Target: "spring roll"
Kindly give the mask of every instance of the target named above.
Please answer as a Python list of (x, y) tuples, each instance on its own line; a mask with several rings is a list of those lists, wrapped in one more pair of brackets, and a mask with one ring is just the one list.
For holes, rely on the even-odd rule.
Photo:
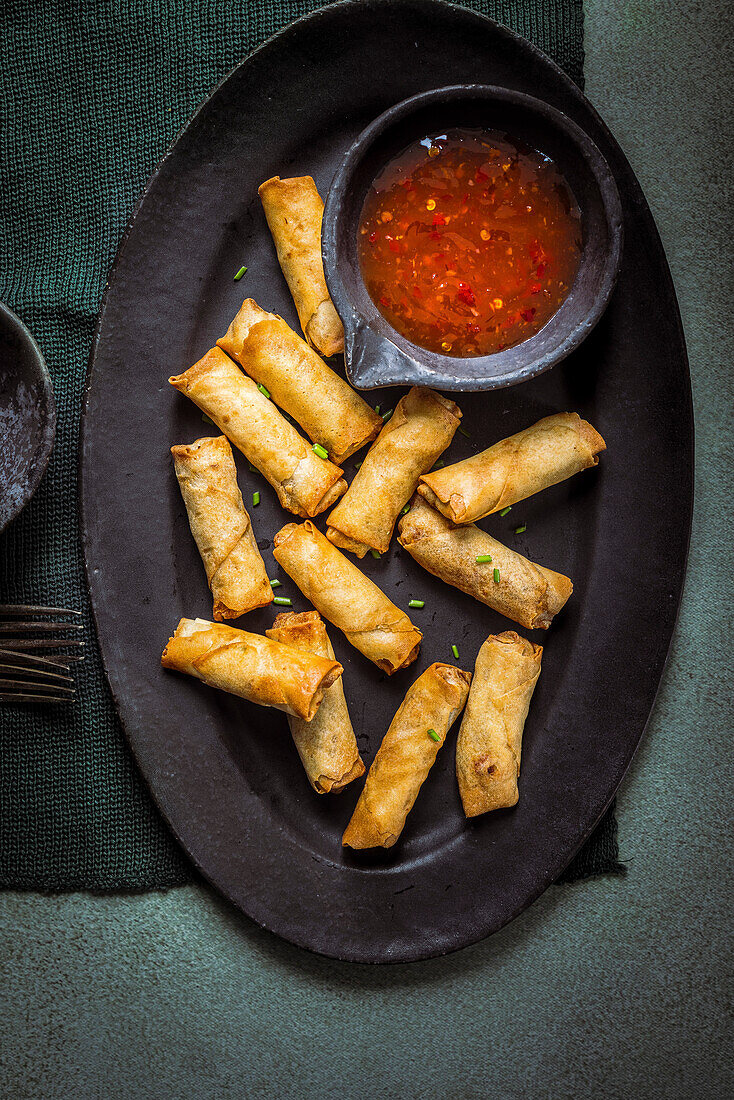
[(181, 618), (162, 655), (162, 666), (194, 676), (210, 686), (223, 690), (265, 707), (272, 707), (309, 722), (316, 714), (325, 692), (342, 674), (343, 668), (337, 661), (302, 651), (255, 633), (243, 631), (226, 624)]
[(404, 612), (393, 604), (383, 592), (321, 534), (310, 521), (300, 525), (288, 524), (275, 536), (273, 555), (320, 614), (344, 633), (350, 643), (389, 675), (413, 662), (419, 653), (422, 634)]
[(256, 383), (265, 387), (276, 404), (296, 420), (313, 442), (324, 447), (333, 461), (338, 464), (376, 437), (382, 426), (382, 418), (337, 374), (279, 316), (265, 311), (252, 299), (246, 299), (218, 346), (236, 361)]
[(224, 435), (216, 438), (200, 438), (190, 445), (178, 445), (171, 448), (176, 475), (187, 511), (190, 527), (202, 559), (214, 603), (213, 614), (215, 621), (236, 618), (250, 610), (271, 603), (273, 595), (263, 560), (254, 537), (251, 521), (238, 486), (236, 468), (230, 445)]
[[(474, 525), (455, 526), (416, 495), (409, 511), (399, 522), (399, 542), (423, 568), (432, 574), (527, 628), (548, 628), (553, 618), (565, 604), (574, 588), (568, 577), (530, 561), (497, 541)], [(487, 555), (490, 561), (479, 563), (476, 559)]]
[(258, 190), (268, 225), (276, 247), (279, 262), (295, 304), (303, 332), (309, 344), (326, 357), (344, 351), (344, 330), (326, 286), (322, 258), (321, 233), (324, 205), (312, 177), (307, 176), (284, 179), (276, 176), (262, 183)]
[(495, 809), (511, 807), (517, 803), (522, 737), (531, 699), (540, 674), (543, 648), (521, 637), (513, 630), (489, 636), (482, 646), (477, 657), (470, 693), (457, 740), (456, 755), (456, 773), (465, 816), (472, 817)]
[(366, 456), (347, 492), (328, 517), (327, 537), (337, 546), (355, 553), (360, 559), (370, 548), (383, 552), (388, 550), (397, 517), (414, 492), (420, 475), (431, 467), (450, 443), (461, 419), (461, 412), (454, 402), (427, 388), (414, 387), (398, 401), (395, 410)]
[(313, 517), (333, 504), (347, 488), (340, 468), (319, 457), (275, 406), (219, 347), (209, 349), (205, 356), (181, 375), (169, 378), (169, 382), (193, 401), (219, 428), (273, 486), (283, 507), (301, 517)]
[[(290, 730), (310, 784), (317, 793), (337, 793), (365, 772), (364, 765), (361, 759), (346, 702), (342, 679), (338, 678), (326, 691), (317, 713), (309, 722), (294, 716), (288, 716)], [(297, 649), (334, 661), (335, 655), (323, 622), (316, 611), (300, 613), (289, 612), (278, 615), (272, 628), (266, 631), (267, 637)]]
[(391, 723), (368, 773), (367, 779), (351, 819), (343, 835), (343, 845), (356, 849), (393, 846), (400, 836), (407, 817), (445, 739), (450, 728), (464, 706), (471, 681), (469, 673), (449, 665), (434, 662), (411, 686)]
[(535, 494), (574, 475), (580, 471), (598, 465), (598, 453), (606, 449), (605, 441), (590, 424), (575, 413), (559, 413), (543, 419), (531, 427), (499, 442), (481, 453), (455, 464), (423, 475), (417, 491), (435, 508), (455, 523), (471, 523)]

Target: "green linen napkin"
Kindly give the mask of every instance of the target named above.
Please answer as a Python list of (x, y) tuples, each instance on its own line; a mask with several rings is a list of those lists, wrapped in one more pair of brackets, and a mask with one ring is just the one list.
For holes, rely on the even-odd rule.
[[(66, 708), (0, 709), (0, 886), (38, 890), (143, 890), (185, 883), (196, 875), (159, 816), (124, 739), (101, 668), (84, 580), (77, 517), (77, 446), (86, 368), (104, 283), (125, 226), (149, 176), (187, 119), (213, 86), (254, 47), (291, 20), (321, 5), (310, 0), (265, 0), (259, 3), (197, 0), (16, 0), (3, 8), (4, 44), (0, 91), (4, 117), (0, 147), (0, 298), (18, 313), (34, 333), (53, 375), (58, 411), (57, 441), (50, 466), (36, 498), (0, 539), (0, 602), (39, 603), (82, 609), (88, 642), (86, 662), (78, 670), (78, 701)], [(476, 0), (467, 5), (513, 27), (557, 60), (575, 80), (581, 81), (583, 20), (581, 0)], [(610, 812), (567, 873), (567, 878), (618, 870), (615, 820)]]

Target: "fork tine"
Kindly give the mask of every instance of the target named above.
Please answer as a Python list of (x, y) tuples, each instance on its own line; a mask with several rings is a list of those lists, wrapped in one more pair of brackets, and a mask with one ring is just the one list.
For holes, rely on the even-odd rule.
[[(59, 648), (69, 646), (82, 647), (86, 644), (81, 640), (55, 639), (32, 639), (4, 638), (3, 642), (12, 645), (14, 650), (26, 649), (49, 648)], [(72, 659), (65, 656), (64, 659)]]
[(0, 632), (5, 633), (9, 633), (13, 631), (36, 632), (50, 632), (60, 630), (65, 630), (82, 631), (84, 628), (82, 624), (73, 623), (37, 622), (19, 622), (12, 621), (8, 622), (0, 622)]
[(7, 615), (11, 616), (19, 614), (33, 613), (40, 614), (67, 614), (81, 616), (81, 612), (73, 609), (69, 609), (31, 605), (21, 605), (5, 604), (0, 606), (0, 615)]
[(58, 684), (35, 683), (22, 680), (8, 679), (0, 678), (0, 689), (16, 689), (20, 688), (24, 691), (31, 689), (44, 692), (49, 691), (53, 693), (64, 694), (74, 694), (74, 688)]
[(34, 702), (59, 703), (64, 703), (72, 701), (74, 695), (57, 695), (24, 693), (0, 693), (0, 703)]
[(25, 667), (17, 665), (0, 663), (0, 671), (5, 672), (9, 672), (16, 676), (21, 676), (32, 679), (35, 678), (50, 679), (73, 684), (74, 682), (72, 677), (57, 672), (53, 672), (33, 667)]
[(80, 657), (72, 656), (55, 657), (47, 656), (39, 656), (0, 647), (0, 660), (12, 660), (18, 662), (22, 662), (22, 666), (32, 668), (41, 667), (62, 668), (69, 672), (68, 663), (72, 661), (80, 660)]

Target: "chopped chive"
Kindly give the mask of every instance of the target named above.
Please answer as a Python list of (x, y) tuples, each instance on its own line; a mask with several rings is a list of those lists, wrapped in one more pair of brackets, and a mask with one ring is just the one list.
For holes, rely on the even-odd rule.
[(437, 470), (444, 467), (445, 466), (445, 462), (443, 460), (439, 460), (441, 461), (436, 462), (433, 468), (433, 470)]
[(274, 596), (273, 603), (280, 606), (292, 606), (292, 602), (291, 598), (287, 597), (279, 596)]
[(458, 648), (454, 643), (451, 647), (452, 652), (453, 656), (455, 659), (459, 659), (459, 652)]
[(378, 415), (380, 412), (380, 404), (377, 404), (375, 407), (375, 411)]
[(425, 601), (415, 599), (411, 599), (408, 604), (409, 608), (415, 608), (422, 609), (425, 605)]
[(372, 557), (377, 560), (381, 558), (381, 553), (377, 550), (375, 549), (371, 549), (370, 553), (371, 553)]
[(495, 583), (499, 583), (500, 579), (500, 572), (499, 568), (495, 567), (493, 571), (494, 579)]
[(216, 426), (214, 421), (206, 414), (202, 414), (202, 421), (203, 421), (211, 425)]
[(461, 434), (465, 437), (469, 439), (472, 438), (470, 434), (465, 428), (460, 425), (458, 429), (460, 433)]
[(441, 741), (441, 736), (435, 731), (436, 730), (432, 728), (427, 731), (428, 735), (433, 741), (437, 743)]
[(260, 501), (260, 493), (261, 492), (257, 491), (253, 493), (252, 500), (253, 505), (255, 506), (259, 505)]
[(513, 532), (516, 534), (520, 534), (525, 532), (527, 528), (528, 527), (524, 524), (514, 529), (516, 530)]
[(391, 409), (380, 415), (382, 416), (383, 423), (386, 423), (392, 416), (394, 411), (395, 410)]
[(358, 470), (361, 468), (362, 462), (360, 461), (361, 462), (356, 462), (354, 465), (355, 469)]
[(267, 398), (271, 397), (270, 391), (262, 384), (258, 384), (257, 389)]
[(484, 554), (476, 557), (476, 562), (479, 564), (489, 563), (492, 562), (492, 556), (488, 554)]
[(257, 468), (248, 460), (248, 467), (250, 471), (254, 473), (258, 473), (259, 472)]
[(499, 512), (500, 517), (503, 517), (508, 514), (511, 509), (511, 506), (507, 506)]
[(328, 453), (326, 449), (322, 446), (319, 443), (314, 444), (312, 449), (315, 454), (324, 460), (328, 460)]
[(404, 508), (402, 510), (401, 515), (403, 515), (407, 514), (410, 510), (411, 506), (410, 504), (406, 504)]
[(239, 270), (234, 277), (234, 281), (239, 281), (247, 271), (247, 266), (242, 266)]
[(281, 581), (277, 579), (273, 579), (269, 582), (271, 586), (274, 589), (281, 586)]

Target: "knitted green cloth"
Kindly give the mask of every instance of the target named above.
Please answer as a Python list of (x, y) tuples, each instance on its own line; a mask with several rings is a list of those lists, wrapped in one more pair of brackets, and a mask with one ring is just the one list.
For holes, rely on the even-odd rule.
[[(77, 516), (77, 445), (86, 367), (104, 282), (130, 214), (149, 176), (182, 126), (211, 88), (253, 48), (288, 22), (320, 5), (309, 0), (266, 0), (252, 4), (220, 0), (15, 0), (3, 9), (4, 46), (0, 82), (3, 123), (0, 147), (0, 298), (21, 316), (36, 336), (52, 374), (58, 410), (57, 440), (49, 470), (33, 502), (0, 539), (0, 602), (33, 602), (82, 609), (88, 642), (86, 659), (78, 672), (78, 701), (68, 708), (0, 709), (0, 886), (46, 890), (142, 890), (189, 882), (195, 874), (159, 817), (124, 740), (101, 669), (83, 575)], [(583, 61), (581, 0), (476, 1), (470, 4), (530, 37), (580, 81)], [(614, 818), (610, 815), (574, 865), (574, 877), (617, 868)]]

